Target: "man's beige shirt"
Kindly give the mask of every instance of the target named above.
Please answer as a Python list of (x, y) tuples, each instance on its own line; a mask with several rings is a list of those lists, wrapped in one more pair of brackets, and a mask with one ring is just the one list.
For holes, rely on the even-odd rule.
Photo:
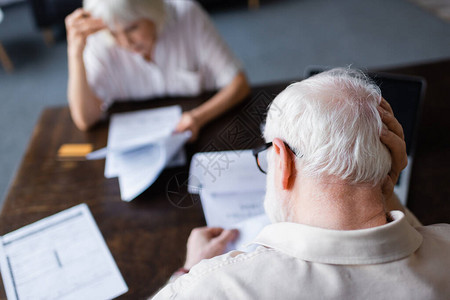
[(266, 226), (254, 242), (260, 245), (255, 251), (237, 255), (233, 252), (204, 261), (192, 268), (189, 274), (184, 275), (165, 287), (156, 295), (155, 299), (351, 299), (450, 299), (450, 225), (446, 224), (412, 227), (407, 221), (404, 214), (398, 211), (391, 212), (392, 221), (385, 225), (368, 229), (347, 231), (331, 230), (292, 223), (278, 223)]

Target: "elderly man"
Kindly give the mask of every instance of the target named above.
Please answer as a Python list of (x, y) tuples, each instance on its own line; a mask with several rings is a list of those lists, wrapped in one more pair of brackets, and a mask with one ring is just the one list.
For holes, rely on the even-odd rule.
[(185, 269), (177, 273), (189, 272), (172, 281), (156, 295), (156, 299), (385, 299), (448, 299), (450, 292), (448, 272), (450, 268), (450, 225), (414, 226), (410, 223), (417, 223), (413, 217), (408, 221), (400, 206), (393, 195), (393, 188), (399, 173), (406, 165), (406, 154), (402, 128), (395, 118), (389, 105), (382, 97), (379, 89), (361, 73), (348, 69), (334, 69), (289, 86), (273, 102), (269, 110), (264, 135), (266, 143), (268, 167), (265, 209), (273, 223), (263, 229), (254, 242), (260, 245), (255, 251), (246, 253), (235, 251), (215, 258), (236, 235), (234, 231), (211, 228), (194, 229), (189, 239)]

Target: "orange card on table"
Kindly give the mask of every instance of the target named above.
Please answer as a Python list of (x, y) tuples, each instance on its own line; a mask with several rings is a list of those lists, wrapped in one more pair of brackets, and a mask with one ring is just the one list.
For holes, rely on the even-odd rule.
[(88, 153), (92, 152), (93, 148), (92, 144), (88, 144), (85, 143), (81, 144), (63, 144), (59, 149), (57, 154), (59, 158), (68, 158), (72, 157), (77, 158), (85, 157)]

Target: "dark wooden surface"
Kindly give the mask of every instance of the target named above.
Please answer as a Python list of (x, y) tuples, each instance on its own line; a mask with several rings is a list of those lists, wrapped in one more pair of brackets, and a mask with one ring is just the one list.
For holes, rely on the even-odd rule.
[[(165, 170), (155, 184), (136, 199), (129, 203), (120, 201), (118, 179), (107, 179), (103, 177), (104, 161), (61, 161), (57, 159), (57, 150), (63, 143), (92, 143), (96, 149), (106, 146), (108, 126), (107, 121), (86, 133), (76, 129), (71, 121), (67, 107), (45, 109), (36, 127), (21, 165), (8, 192), (0, 218), (0, 235), (4, 234), (80, 203), (87, 203), (129, 288), (129, 292), (120, 298), (142, 299), (157, 291), (166, 281), (173, 271), (183, 264), (185, 252), (185, 244), (191, 228), (206, 225), (198, 198), (187, 195), (185, 185), (177, 186), (174, 177), (181, 183), (187, 179), (188, 167)], [(450, 207), (447, 203), (450, 197), (450, 116), (450, 60), (440, 62), (383, 71), (424, 76), (428, 82), (427, 96), (424, 105), (412, 176), (408, 205), (424, 224), (440, 222), (450, 222)], [(256, 88), (244, 103), (208, 125), (202, 130), (200, 139), (187, 147), (189, 158), (195, 152), (220, 150), (247, 149), (261, 143), (259, 124), (267, 104), (289, 83), (285, 82)], [(212, 95), (207, 93), (195, 98), (176, 98), (153, 100), (148, 102), (116, 105), (111, 111), (116, 112), (176, 104), (181, 104), (184, 110), (194, 107)], [(0, 288), (0, 298), (5, 298), (5, 292)]]

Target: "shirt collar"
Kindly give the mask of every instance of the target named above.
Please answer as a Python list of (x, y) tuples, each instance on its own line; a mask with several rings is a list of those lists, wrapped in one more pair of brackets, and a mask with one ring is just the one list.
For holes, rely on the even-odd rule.
[(306, 261), (331, 264), (339, 264), (343, 265), (384, 263), (404, 258), (408, 256), (418, 249), (422, 242), (423, 238), (407, 221), (404, 214), (399, 211), (391, 211), (390, 215), (393, 221), (384, 225), (367, 229), (355, 230), (331, 230), (294, 223), (276, 223), (266, 226), (259, 234), (254, 243), (278, 250), (287, 254)]

